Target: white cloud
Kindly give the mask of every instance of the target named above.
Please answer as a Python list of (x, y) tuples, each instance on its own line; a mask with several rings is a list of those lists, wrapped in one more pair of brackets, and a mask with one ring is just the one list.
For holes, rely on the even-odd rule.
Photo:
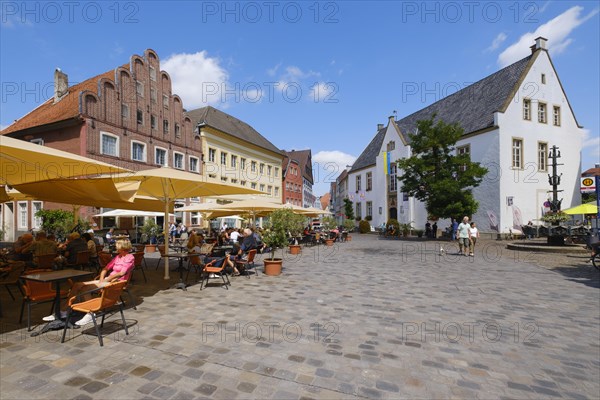
[(345, 169), (347, 165), (352, 165), (356, 159), (356, 157), (338, 150), (332, 151), (320, 151), (313, 155), (312, 160), (319, 164), (321, 168), (331, 171), (332, 169), (328, 166), (335, 166), (338, 172), (336, 176), (340, 173)]
[(308, 100), (316, 103), (325, 102), (338, 102), (335, 98), (335, 94), (337, 93), (337, 85), (333, 83), (322, 82), (318, 82), (310, 87), (310, 96)]
[(276, 64), (273, 68), (267, 69), (267, 74), (272, 77), (276, 75), (277, 72), (281, 65), (281, 63)]
[(554, 55), (560, 54), (572, 43), (573, 39), (568, 37), (574, 29), (598, 13), (598, 9), (593, 10), (585, 16), (581, 16), (584, 7), (579, 6), (574, 6), (556, 17), (541, 25), (533, 32), (528, 32), (522, 35), (517, 42), (512, 44), (499, 55), (497, 61), (500, 66), (504, 67), (525, 57), (530, 53), (529, 47), (534, 43), (534, 39), (540, 36), (544, 37), (548, 39), (548, 49)]
[(587, 169), (589, 165), (593, 165), (597, 164), (600, 160), (600, 134), (593, 135), (589, 129), (583, 129), (582, 142), (583, 170)]
[(183, 53), (172, 55), (162, 62), (162, 68), (171, 76), (173, 84), (173, 93), (178, 95), (182, 98), (185, 108), (189, 109), (209, 105), (222, 103), (222, 91), (228, 87), (228, 81), (229, 75), (226, 69), (220, 65), (221, 61), (217, 58), (209, 57), (206, 51), (202, 51), (193, 54)]
[(501, 32), (495, 38), (492, 43), (485, 51), (486, 52), (490, 52), (495, 50), (507, 39), (507, 35), (505, 33)]

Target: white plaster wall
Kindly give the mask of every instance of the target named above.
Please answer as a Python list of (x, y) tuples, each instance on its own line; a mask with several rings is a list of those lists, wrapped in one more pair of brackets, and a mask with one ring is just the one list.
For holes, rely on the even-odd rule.
[[(499, 132), (496, 128), (496, 130), (459, 140), (456, 145), (458, 147), (466, 145), (470, 145), (471, 157), (471, 161), (478, 162), (483, 166), (487, 168), (488, 172), (479, 186), (473, 189), (473, 194), (476, 200), (479, 204), (478, 211), (471, 217), (477, 224), (481, 232), (494, 232), (489, 214), (490, 211), (496, 216), (498, 221), (500, 217), (500, 175), (503, 168), (500, 164), (499, 155)], [(464, 216), (454, 216), (459, 220)]]
[[(551, 171), (551, 167), (546, 171), (538, 170), (537, 142), (547, 142), (549, 150), (553, 145), (558, 146), (562, 157), (557, 161), (565, 165), (558, 166), (558, 175), (562, 174), (559, 197), (563, 198), (562, 209), (579, 204), (579, 184), (581, 157), (581, 147), (583, 130), (577, 126), (566, 97), (560, 86), (557, 75), (552, 67), (547, 53), (542, 50), (504, 114), (497, 114), (500, 133), (499, 151), (500, 155), (501, 174), (499, 200), (501, 230), (506, 233), (513, 224), (513, 207), (507, 206), (506, 197), (512, 196), (514, 205), (520, 209), (524, 224), (529, 220), (538, 219), (542, 216), (542, 204), (545, 199), (544, 192), (551, 190), (548, 180), (548, 175)], [(523, 156), (524, 168), (516, 170), (512, 168), (512, 137), (523, 138)], [(547, 123), (539, 123), (537, 119), (538, 101), (547, 103)], [(531, 120), (527, 121), (522, 118), (523, 98), (531, 98)], [(561, 126), (553, 126), (553, 106), (561, 106)], [(546, 75), (546, 84), (541, 83), (541, 73)]]

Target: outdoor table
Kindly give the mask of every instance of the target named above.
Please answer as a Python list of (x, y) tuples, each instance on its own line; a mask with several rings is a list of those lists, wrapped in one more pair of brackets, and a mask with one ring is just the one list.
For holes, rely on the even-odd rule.
[(60, 283), (69, 279), (92, 275), (95, 273), (88, 271), (84, 271), (72, 269), (65, 269), (56, 271), (42, 272), (34, 274), (30, 274), (21, 276), (22, 279), (45, 283), (55, 283), (56, 296), (55, 299), (55, 320), (48, 323), (39, 331), (33, 332), (31, 336), (37, 336), (50, 330), (63, 329), (65, 322), (60, 319)]
[(180, 276), (180, 281), (176, 284), (171, 287), (173, 289), (177, 288), (178, 289), (182, 289), (186, 291), (187, 285), (184, 281), (183, 278), (183, 272), (185, 269), (183, 265), (183, 261), (187, 259), (188, 255), (187, 253), (180, 252), (178, 253), (168, 253), (164, 254), (164, 257), (175, 258), (179, 259), (177, 271), (178, 269)]
[(232, 252), (234, 247), (232, 246), (234, 245), (226, 245), (222, 246), (217, 246), (213, 247), (211, 255), (213, 257), (224, 257), (227, 251), (228, 252)]
[(168, 247), (172, 248), (178, 252), (182, 252), (188, 246), (181, 244), (173, 244), (175, 245), (171, 245)]

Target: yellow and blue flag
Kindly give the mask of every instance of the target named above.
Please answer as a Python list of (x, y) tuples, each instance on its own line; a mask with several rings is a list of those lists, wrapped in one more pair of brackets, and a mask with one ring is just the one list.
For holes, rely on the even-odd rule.
[(390, 152), (383, 152), (383, 161), (384, 173), (385, 175), (389, 175), (390, 171)]

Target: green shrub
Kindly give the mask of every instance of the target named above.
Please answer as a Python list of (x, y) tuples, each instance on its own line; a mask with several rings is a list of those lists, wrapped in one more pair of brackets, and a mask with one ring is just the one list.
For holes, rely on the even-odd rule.
[(369, 224), (369, 222), (365, 220), (361, 220), (359, 223), (359, 232), (362, 234), (371, 232), (370, 222)]

